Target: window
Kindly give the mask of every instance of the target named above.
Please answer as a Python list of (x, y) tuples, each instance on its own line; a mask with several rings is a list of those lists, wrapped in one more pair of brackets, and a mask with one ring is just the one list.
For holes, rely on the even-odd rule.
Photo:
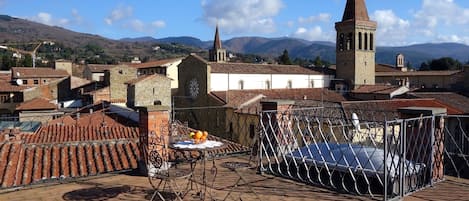
[(3, 94), (5, 95), (0, 95), (0, 103), (9, 103), (10, 101), (9, 95), (7, 94)]
[(365, 33), (364, 38), (364, 49), (367, 50), (368, 50), (368, 33)]
[(267, 89), (271, 89), (271, 85), (269, 80), (268, 79), (265, 83), (265, 88)]
[(123, 74), (123, 70), (119, 70), (118, 72), (119, 74)]
[(250, 124), (249, 127), (249, 135), (252, 140), (255, 136), (255, 126), (252, 124)]
[(373, 33), (370, 33), (370, 48), (368, 49), (373, 50), (374, 48), (374, 40)]
[(24, 85), (28, 84), (28, 80), (23, 80), (23, 84), (26, 84)]
[(244, 89), (244, 81), (242, 80), (240, 80), (238, 84), (239, 85), (239, 89), (242, 89), (240, 90)]
[(359, 38), (359, 43), (358, 41), (359, 45), (359, 50), (360, 50), (364, 49), (362, 47), (362, 41), (363, 43), (362, 38), (362, 34), (360, 31), (358, 36)]
[(315, 84), (313, 79), (310, 83), (310, 87), (313, 88), (315, 87)]
[(45, 85), (47, 82), (47, 80), (44, 79), (43, 82)]
[(292, 88), (292, 81), (290, 80), (288, 80), (287, 84), (287, 88)]
[(35, 79), (34, 82), (35, 85), (39, 84), (39, 80)]

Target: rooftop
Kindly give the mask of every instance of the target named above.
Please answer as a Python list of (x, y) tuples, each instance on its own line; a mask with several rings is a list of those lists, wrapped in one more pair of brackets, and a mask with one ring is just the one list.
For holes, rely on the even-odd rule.
[(312, 70), (296, 65), (288, 65), (266, 64), (261, 64), (239, 63), (233, 63), (225, 62), (227, 63), (222, 63), (208, 62), (211, 67), (211, 73), (226, 73), (249, 74), (301, 74), (316, 75), (320, 75), (323, 73), (316, 71)]
[(20, 111), (37, 110), (53, 110), (57, 109), (57, 106), (55, 104), (51, 103), (49, 99), (39, 97), (31, 100), (20, 103), (16, 108), (16, 110)]
[(162, 60), (152, 61), (141, 63), (128, 64), (132, 67), (139, 69), (143, 68), (160, 67), (166, 67), (171, 64), (182, 60), (182, 58), (173, 58), (169, 59), (166, 59)]
[(51, 68), (41, 68), (21, 67), (12, 67), (11, 69), (13, 78), (17, 78), (21, 79), (26, 78), (35, 78), (39, 77), (54, 78), (61, 78), (71, 76), (64, 70), (58, 70)]

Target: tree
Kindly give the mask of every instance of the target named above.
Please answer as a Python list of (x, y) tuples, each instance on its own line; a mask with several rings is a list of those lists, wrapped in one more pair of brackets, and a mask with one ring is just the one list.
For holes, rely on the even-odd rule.
[(314, 63), (315, 67), (322, 67), (323, 65), (323, 63), (321, 59), (320, 60), (320, 56), (316, 56), (315, 61), (314, 59)]
[(433, 70), (456, 70), (460, 69), (462, 65), (458, 60), (454, 60), (453, 58), (449, 57), (443, 57), (441, 58), (432, 60), (429, 64), (430, 69)]
[(293, 64), (292, 63), (289, 57), (288, 51), (285, 49), (283, 52), (283, 53), (278, 59), (279, 64), (289, 65)]
[(32, 67), (33, 65), (33, 61), (31, 55), (27, 54), (26, 54), (24, 59), (22, 60), (21, 65), (24, 67)]

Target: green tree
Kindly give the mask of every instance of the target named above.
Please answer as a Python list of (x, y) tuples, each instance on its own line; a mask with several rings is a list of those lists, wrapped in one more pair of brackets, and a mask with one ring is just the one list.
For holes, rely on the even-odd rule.
[(454, 59), (450, 57), (443, 57), (441, 58), (432, 60), (429, 64), (430, 69), (433, 70), (456, 70), (461, 69), (462, 64), (457, 60)]
[(315, 61), (314, 59), (314, 63), (315, 67), (322, 67), (323, 65), (323, 63), (320, 57), (321, 56), (316, 56)]
[(278, 59), (279, 64), (289, 65), (293, 64), (292, 63), (289, 57), (288, 51), (285, 49), (282, 54)]
[(31, 55), (28, 54), (27, 53), (21, 63), (22, 66), (25, 67), (32, 67), (33, 65), (33, 61)]

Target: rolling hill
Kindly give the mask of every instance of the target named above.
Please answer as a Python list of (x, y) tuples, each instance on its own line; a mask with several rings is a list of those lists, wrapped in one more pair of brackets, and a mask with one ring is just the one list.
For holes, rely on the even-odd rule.
[[(22, 43), (45, 40), (50, 40), (72, 49), (74, 54), (86, 52), (86, 47), (90, 45), (96, 46), (102, 48), (103, 53), (118, 60), (124, 57), (129, 57), (138, 56), (141, 58), (157, 59), (161, 58), (187, 55), (192, 52), (199, 52), (205, 54), (208, 49), (213, 45), (213, 41), (203, 41), (197, 38), (188, 36), (163, 38), (157, 39), (151, 37), (129, 38), (124, 38), (120, 40), (113, 40), (98, 35), (74, 32), (57, 26), (50, 26), (18, 18), (11, 17), (6, 15), (0, 15), (0, 44)], [(250, 37), (238, 37), (223, 41), (223, 47), (231, 52), (245, 54), (252, 54), (270, 57), (277, 57), (282, 54), (283, 50), (288, 50), (291, 58), (296, 58), (313, 59), (318, 56), (325, 60), (335, 64), (335, 44), (331, 42), (317, 41), (308, 41), (300, 39), (284, 37), (278, 38)], [(384, 63), (393, 64), (395, 55), (402, 52), (413, 66), (420, 66), (421, 63), (433, 59), (444, 57), (451, 57), (465, 63), (469, 61), (469, 46), (463, 44), (451, 43), (442, 43), (438, 44), (418, 44), (409, 46), (397, 47), (377, 47), (376, 59), (378, 63)], [(154, 47), (157, 46), (161, 47), (160, 51), (155, 52)], [(76, 54), (73, 58), (78, 58)]]

